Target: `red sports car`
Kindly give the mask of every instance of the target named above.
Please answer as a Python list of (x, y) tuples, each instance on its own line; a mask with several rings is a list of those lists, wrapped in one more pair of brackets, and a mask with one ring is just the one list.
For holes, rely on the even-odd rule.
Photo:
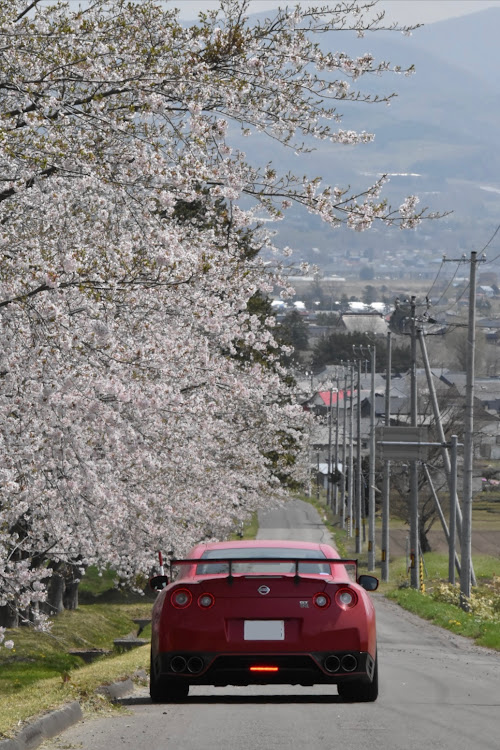
[(375, 701), (378, 694), (378, 675), (375, 612), (368, 592), (378, 588), (378, 580), (370, 575), (348, 574), (348, 568), (356, 568), (356, 561), (341, 559), (332, 547), (321, 543), (274, 541), (246, 541), (200, 544), (194, 548), (187, 559), (171, 561), (171, 567), (179, 572), (172, 582), (164, 574), (153, 577), (149, 585), (159, 593), (152, 612), (150, 695), (154, 702), (174, 701), (187, 697), (190, 685), (302, 684), (336, 684), (340, 696), (347, 701)]

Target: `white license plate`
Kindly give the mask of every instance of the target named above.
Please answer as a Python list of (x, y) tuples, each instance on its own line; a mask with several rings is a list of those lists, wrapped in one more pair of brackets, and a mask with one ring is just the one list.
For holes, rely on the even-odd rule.
[(273, 641), (284, 640), (285, 634), (284, 621), (256, 620), (247, 621), (244, 621), (244, 640), (271, 640)]

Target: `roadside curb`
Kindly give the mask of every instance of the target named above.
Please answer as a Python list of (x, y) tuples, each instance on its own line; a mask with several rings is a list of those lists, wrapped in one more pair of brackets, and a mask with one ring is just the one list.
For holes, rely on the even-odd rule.
[(14, 738), (5, 740), (0, 742), (0, 750), (31, 750), (38, 747), (44, 741), (55, 736), (79, 721), (83, 718), (83, 713), (79, 701), (75, 701), (38, 719), (24, 727), (20, 733)]
[[(16, 737), (0, 741), (0, 750), (33, 750), (38, 747), (46, 740), (56, 736), (83, 719), (83, 712), (79, 701), (74, 701), (33, 721), (24, 727)], [(131, 678), (127, 678), (108, 685), (104, 685), (98, 688), (95, 692), (105, 696), (114, 701), (134, 691), (135, 685)], [(146, 678), (146, 673), (140, 672), (133, 676), (143, 679)]]
[(128, 678), (127, 679), (99, 687), (95, 692), (109, 698), (110, 700), (115, 701), (131, 692), (133, 692), (135, 687), (132, 679)]

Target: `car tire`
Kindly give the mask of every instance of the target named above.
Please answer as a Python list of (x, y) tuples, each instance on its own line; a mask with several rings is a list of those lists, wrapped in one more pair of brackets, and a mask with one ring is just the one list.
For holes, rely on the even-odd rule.
[(150, 668), (150, 683), (149, 690), (151, 699), (153, 703), (164, 703), (180, 701), (188, 697), (189, 692), (189, 683), (182, 681), (169, 679), (157, 674), (154, 667), (153, 659), (151, 657)]
[(187, 683), (165, 679), (157, 680), (150, 678), (150, 696), (153, 703), (169, 703), (181, 701), (188, 697), (189, 691), (189, 684)]
[(376, 656), (372, 682), (360, 681), (354, 681), (338, 684), (338, 694), (345, 702), (373, 702), (377, 700), (378, 694), (378, 659)]

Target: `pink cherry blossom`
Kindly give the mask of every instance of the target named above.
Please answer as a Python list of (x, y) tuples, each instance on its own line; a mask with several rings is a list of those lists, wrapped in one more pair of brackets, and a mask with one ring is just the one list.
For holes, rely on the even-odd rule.
[(324, 184), (314, 176), (282, 174), (271, 164), (252, 164), (239, 149), (235, 133), (271, 139), (274, 146), (301, 151), (313, 137), (349, 145), (370, 142), (372, 135), (342, 129), (338, 105), (345, 101), (390, 102), (392, 94), (373, 98), (351, 88), (367, 74), (400, 72), (367, 54), (357, 59), (322, 51), (316, 39), (350, 27), (354, 33), (378, 26), (350, 2), (331, 10), (279, 10), (271, 19), (250, 24), (245, 18), (246, 2), (229, 0), (191, 26), (181, 25), (175, 11), (161, 3), (95, 0), (82, 10), (75, 4), (11, 0), (0, 4), (0, 33), (5, 54), (1, 59), (0, 198), (0, 606), (10, 606), (42, 628), (48, 627), (46, 603), (51, 577), (69, 569), (77, 580), (89, 564), (115, 569), (119, 580), (139, 587), (155, 564), (157, 549), (181, 554), (202, 538), (222, 538), (253, 511), (286, 498), (285, 480), (303, 481), (309, 416), (293, 403), (293, 390), (286, 384), (273, 322), (249, 313), (252, 296), (278, 288), (283, 299), (293, 295), (293, 289), (263, 262), (258, 249), (277, 252), (263, 219), (276, 219), (295, 202), (335, 227), (342, 223), (361, 231), (380, 221), (413, 228), (424, 216), (410, 197), (395, 211), (378, 198), (385, 178), (356, 195)]

